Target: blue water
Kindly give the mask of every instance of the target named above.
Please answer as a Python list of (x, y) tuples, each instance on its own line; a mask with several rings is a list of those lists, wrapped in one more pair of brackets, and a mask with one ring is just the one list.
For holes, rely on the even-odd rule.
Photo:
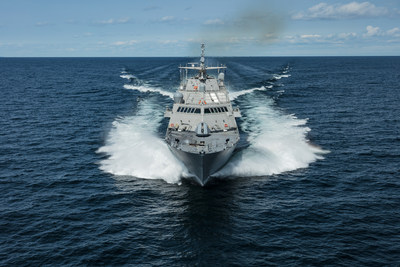
[(188, 170), (172, 157), (162, 140), (168, 122), (162, 117), (165, 107), (172, 104), (170, 96), (179, 84), (178, 66), (195, 58), (0, 58), (0, 265), (18, 266), (23, 265), (145, 265), (186, 266), (215, 264), (245, 266), (276, 265), (399, 265), (400, 258), (400, 57), (252, 58), (210, 58), (209, 64), (223, 63), (228, 66), (226, 79), (235, 106), (240, 106), (243, 117), (238, 121), (241, 132), (241, 142), (235, 155), (209, 186), (202, 188), (185, 179)]

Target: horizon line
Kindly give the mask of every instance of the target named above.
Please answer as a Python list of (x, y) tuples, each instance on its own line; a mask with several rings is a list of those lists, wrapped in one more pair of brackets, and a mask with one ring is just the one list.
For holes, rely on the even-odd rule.
[[(189, 58), (198, 57), (200, 56), (0, 56), (0, 58)], [(282, 55), (276, 56), (272, 55), (268, 56), (263, 55), (263, 56), (254, 55), (242, 56), (219, 56), (209, 55), (205, 58), (232, 58), (255, 57), (400, 57), (400, 55)]]

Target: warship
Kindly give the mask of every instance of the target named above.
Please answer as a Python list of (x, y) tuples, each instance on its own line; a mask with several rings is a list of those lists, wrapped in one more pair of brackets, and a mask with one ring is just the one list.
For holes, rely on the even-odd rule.
[[(192, 175), (194, 181), (203, 186), (207, 184), (210, 180), (212, 175), (225, 165), (234, 151), (239, 140), (239, 132), (235, 118), (241, 117), (240, 110), (232, 107), (224, 80), (225, 76), (226, 66), (206, 66), (204, 57), (205, 45), (201, 43), (201, 55), (199, 63), (188, 63), (184, 66), (179, 67), (181, 80), (179, 88), (173, 95), (174, 102), (172, 107), (167, 107), (164, 116), (169, 118), (169, 123), (167, 128), (165, 140), (173, 154), (184, 164)], [(214, 71), (214, 75), (210, 74)]]

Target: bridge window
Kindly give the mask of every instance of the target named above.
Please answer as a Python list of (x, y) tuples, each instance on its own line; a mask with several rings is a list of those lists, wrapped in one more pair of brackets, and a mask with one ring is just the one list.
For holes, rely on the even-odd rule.
[[(228, 112), (228, 108), (225, 106), (221, 106), (223, 107), (206, 108), (205, 107), (204, 112), (205, 114), (216, 113)], [(198, 113), (197, 110), (196, 113)]]
[[(199, 108), (183, 107), (178, 107), (177, 112), (192, 113), (200, 114), (201, 113), (201, 109)], [(208, 113), (210, 113), (209, 111)]]

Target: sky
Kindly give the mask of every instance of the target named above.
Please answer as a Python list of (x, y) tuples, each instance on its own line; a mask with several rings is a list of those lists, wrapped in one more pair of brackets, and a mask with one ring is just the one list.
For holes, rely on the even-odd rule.
[(347, 1), (281, 0), (160, 0), (27, 0), (0, 0), (0, 57), (139, 57), (162, 56), (197, 56), (200, 52), (200, 43), (206, 43), (206, 55), (215, 56), (400, 56), (400, 0)]

